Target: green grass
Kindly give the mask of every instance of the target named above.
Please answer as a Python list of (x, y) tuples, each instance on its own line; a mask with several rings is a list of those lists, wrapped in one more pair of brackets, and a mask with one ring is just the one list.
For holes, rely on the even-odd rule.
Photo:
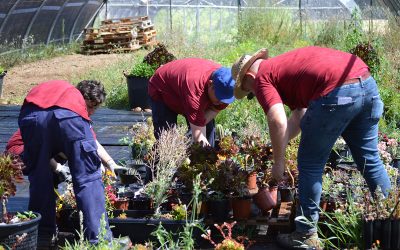
[(80, 43), (71, 43), (69, 44), (51, 44), (46, 46), (42, 44), (36, 45), (27, 45), (21, 49), (15, 44), (4, 44), (0, 45), (0, 65), (7, 70), (15, 66), (28, 63), (46, 59), (53, 58), (59, 56), (73, 54), (79, 51)]

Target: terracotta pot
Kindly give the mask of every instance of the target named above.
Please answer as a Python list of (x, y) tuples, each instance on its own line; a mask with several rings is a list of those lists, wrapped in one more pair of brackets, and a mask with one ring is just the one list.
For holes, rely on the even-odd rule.
[(251, 198), (245, 197), (239, 197), (232, 199), (232, 201), (233, 217), (236, 219), (246, 219), (250, 218), (251, 212)]
[(254, 202), (258, 207), (264, 214), (266, 213), (277, 205), (277, 194), (278, 190), (277, 186), (272, 186), (274, 187), (263, 187), (259, 189), (257, 193), (253, 197)]
[(249, 173), (247, 181), (247, 186), (249, 190), (252, 189), (256, 189), (257, 187), (257, 174), (256, 172), (253, 172)]
[(113, 203), (115, 209), (126, 210), (128, 210), (129, 203), (129, 199), (125, 198), (119, 198), (121, 199), (117, 199), (114, 203), (114, 205)]

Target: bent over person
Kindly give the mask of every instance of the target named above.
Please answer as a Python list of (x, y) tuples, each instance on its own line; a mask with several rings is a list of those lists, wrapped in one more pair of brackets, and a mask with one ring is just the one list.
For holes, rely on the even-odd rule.
[(177, 124), (177, 118), (178, 114), (185, 116), (192, 132), (193, 141), (197, 142), (201, 142), (206, 145), (214, 146), (215, 134), (215, 124), (214, 119), (218, 112), (224, 109), (234, 101), (233, 90), (235, 82), (232, 78), (230, 69), (224, 67), (212, 61), (198, 58), (187, 58), (170, 62), (158, 68), (149, 81), (148, 92), (151, 99), (153, 124), (155, 136), (158, 140), (159, 135), (163, 129), (167, 129), (171, 125)]
[[(301, 138), (298, 153), (299, 187), (299, 206), (297, 210), (297, 215), (303, 215), (315, 224), (318, 220), (319, 210), (318, 206), (322, 190), (322, 177), (324, 168), (332, 148), (338, 137), (342, 135), (349, 147), (359, 170), (363, 175), (372, 193), (379, 185), (386, 196), (390, 188), (390, 182), (386, 171), (380, 159), (377, 146), (378, 140), (378, 123), (383, 111), (383, 103), (380, 98), (376, 82), (370, 74), (369, 68), (361, 59), (354, 55), (333, 49), (318, 47), (307, 47), (294, 50), (267, 60), (267, 49), (262, 49), (252, 56), (244, 55), (232, 66), (232, 74), (236, 82), (234, 93), (236, 98), (242, 98), (251, 92), (256, 96), (267, 117), (273, 152), (274, 163), (272, 169), (272, 176), (278, 181), (282, 179), (285, 169), (285, 150), (289, 141), (301, 132)], [(296, 220), (296, 231), (291, 234), (279, 235), (278, 241), (285, 249), (289, 248), (298, 247), (303, 243), (311, 247), (321, 248), (316, 228)], [(283, 105), (287, 105), (292, 111), (291, 117), (287, 119)]]
[(67, 157), (78, 208), (83, 214), (83, 222), (85, 229), (85, 237), (92, 243), (97, 243), (100, 226), (100, 221), (103, 215), (106, 222), (107, 238), (111, 240), (111, 232), (108, 225), (108, 220), (105, 208), (104, 186), (101, 179), (100, 158), (97, 151), (97, 145), (91, 128), (89, 115), (104, 101), (106, 96), (103, 85), (96, 81), (83, 81), (77, 85), (86, 85), (82, 93), (70, 83), (63, 81), (49, 81), (38, 85), (29, 92), (23, 103), (18, 121), (24, 146), (23, 160), (26, 167), (24, 171), (28, 176), (30, 182), (29, 193), (29, 210), (40, 213), (42, 217), (39, 226), (39, 238), (54, 234), (56, 230), (55, 215), (55, 205), (56, 199), (53, 187), (53, 173), (49, 167), (49, 161), (61, 152)]

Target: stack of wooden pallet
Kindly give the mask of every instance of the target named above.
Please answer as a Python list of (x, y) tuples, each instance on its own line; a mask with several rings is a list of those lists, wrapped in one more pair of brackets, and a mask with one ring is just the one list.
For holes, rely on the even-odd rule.
[(85, 29), (85, 37), (81, 48), (83, 53), (88, 54), (110, 53), (121, 52), (128, 52), (137, 50), (144, 46), (152, 45), (156, 43), (155, 36), (156, 38), (156, 32), (151, 21), (147, 16), (136, 18), (109, 19), (102, 22), (99, 28), (89, 28)]

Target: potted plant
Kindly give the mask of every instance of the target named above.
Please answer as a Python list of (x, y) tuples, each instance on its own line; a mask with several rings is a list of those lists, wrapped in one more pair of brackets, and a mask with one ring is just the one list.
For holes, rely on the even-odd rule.
[(236, 176), (235, 180), (233, 196), (232, 197), (232, 204), (233, 216), (235, 219), (242, 220), (250, 218), (251, 212), (251, 208), (252, 198), (251, 198), (249, 190), (248, 190), (246, 181), (247, 177), (247, 173), (244, 173), (240, 174), (240, 171)]
[(157, 68), (164, 64), (176, 59), (175, 56), (168, 52), (166, 48), (163, 44), (159, 43), (153, 50), (145, 56), (143, 60), (135, 64), (128, 74), (124, 73), (127, 79), (128, 91), (128, 95), (130, 108), (136, 111), (140, 111), (143, 110), (147, 112), (150, 111), (150, 104), (148, 95), (147, 91), (148, 87), (148, 82), (150, 78), (154, 73)]
[(2, 93), (3, 87), (3, 80), (7, 72), (1, 65), (0, 67), (0, 98), (2, 98), (2, 94), (3, 92)]
[(159, 139), (158, 139), (149, 153), (148, 163), (152, 176), (151, 180), (144, 188), (144, 193), (151, 197), (153, 202), (153, 206), (155, 210), (154, 216), (156, 217), (161, 215), (161, 204), (167, 200), (168, 195), (168, 191), (172, 186), (173, 178), (177, 171), (185, 162), (188, 156), (187, 154), (190, 140), (185, 135), (185, 129), (182, 127), (176, 127), (174, 126), (167, 130), (162, 131)]
[(132, 110), (137, 111), (141, 111), (146, 109), (150, 109), (150, 103), (148, 93), (148, 82), (150, 78), (155, 72), (155, 67), (144, 62), (137, 62), (134, 66), (129, 73), (124, 73), (127, 80), (128, 92), (129, 105)]
[(4, 154), (0, 154), (0, 197), (2, 212), (0, 227), (0, 247), (8, 247), (14, 249), (35, 249), (37, 244), (38, 229), (38, 225), (41, 218), (40, 214), (31, 212), (17, 213), (8, 213), (6, 207), (8, 197), (15, 195), (16, 190), (16, 186), (15, 184), (23, 180), (22, 168), (22, 164), (18, 158)]

